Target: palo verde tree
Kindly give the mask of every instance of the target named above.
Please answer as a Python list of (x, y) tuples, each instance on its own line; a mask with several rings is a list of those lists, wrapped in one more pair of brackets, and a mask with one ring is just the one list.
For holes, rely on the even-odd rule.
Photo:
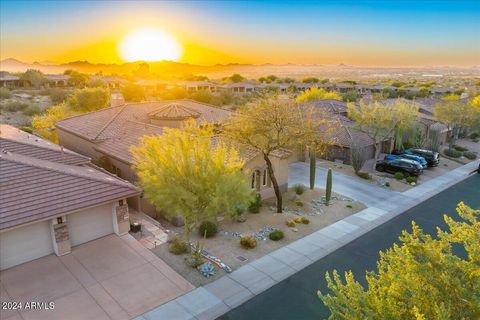
[(266, 164), (268, 174), (275, 192), (277, 203), (277, 212), (282, 213), (282, 197), (271, 159), (273, 154), (284, 151), (287, 148), (295, 148), (301, 146), (308, 146), (312, 144), (314, 140), (314, 136), (319, 134), (317, 131), (321, 124), (314, 113), (314, 109), (304, 104), (298, 104), (293, 101), (272, 96), (268, 96), (261, 99), (238, 110), (237, 114), (229, 119), (225, 126), (224, 135), (238, 144), (250, 147), (261, 154)]
[[(351, 271), (345, 273), (345, 283), (335, 269), (332, 278), (328, 272), (326, 277), (330, 294), (318, 292), (319, 297), (332, 313), (329, 319), (353, 320), (360, 319), (392, 319), (413, 320), (436, 319), (444, 320), (463, 319), (480, 319), (480, 210), (473, 210), (461, 202), (456, 209), (463, 221), (456, 221), (445, 215), (444, 218), (449, 230), (445, 231), (438, 229), (436, 239), (426, 233), (412, 221), (412, 233), (404, 231), (400, 237), (401, 245), (395, 244), (385, 252), (381, 252), (376, 271), (366, 273), (366, 289), (356, 280)], [(453, 252), (454, 245), (458, 250), (454, 252), (467, 252), (462, 257)]]
[(233, 215), (238, 205), (245, 205), (253, 199), (247, 184), (246, 177), (241, 170), (244, 164), (235, 148), (223, 142), (218, 138), (214, 136), (214, 128), (210, 124), (198, 127), (193, 120), (181, 128), (164, 128), (164, 134), (155, 136), (146, 136), (142, 137), (139, 145), (131, 148), (134, 159), (133, 167), (139, 178), (139, 183), (146, 197), (157, 209), (164, 210), (168, 216), (178, 214), (183, 218), (185, 236), (188, 243), (190, 233), (203, 221), (218, 214)]
[(413, 126), (418, 115), (418, 107), (412, 103), (406, 103), (400, 100), (396, 100), (392, 105), (386, 105), (374, 102), (368, 104), (360, 102), (358, 106), (352, 103), (348, 103), (347, 110), (349, 118), (356, 122), (355, 128), (367, 134), (374, 141), (374, 158), (372, 171), (375, 171), (375, 166), (381, 150), (381, 145), (385, 140), (392, 139), (396, 130), (401, 130)]
[(300, 94), (296, 97), (296, 101), (299, 102), (308, 102), (325, 99), (329, 99), (342, 100), (342, 97), (338, 92), (334, 91), (326, 91), (325, 89), (316, 87), (313, 87)]
[(476, 107), (474, 99), (469, 103), (459, 99), (459, 96), (453, 95), (448, 95), (443, 98), (443, 102), (434, 107), (434, 115), (438, 121), (444, 124), (452, 132), (449, 144), (449, 149), (452, 148), (458, 138), (460, 131), (467, 128), (475, 123), (480, 117), (480, 108)]

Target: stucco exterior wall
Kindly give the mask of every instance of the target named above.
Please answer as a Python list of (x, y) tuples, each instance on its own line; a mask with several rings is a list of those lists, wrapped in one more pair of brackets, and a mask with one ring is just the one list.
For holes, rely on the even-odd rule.
[(81, 154), (89, 157), (95, 159), (99, 158), (102, 155), (94, 149), (95, 145), (94, 143), (59, 128), (57, 129), (59, 144), (66, 148)]

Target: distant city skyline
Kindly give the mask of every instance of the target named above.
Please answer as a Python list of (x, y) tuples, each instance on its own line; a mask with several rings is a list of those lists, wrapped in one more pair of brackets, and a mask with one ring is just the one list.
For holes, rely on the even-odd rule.
[[(467, 66), (480, 65), (480, 1), (321, 1), (314, 3), (303, 1), (216, 1), (184, 1), (166, 2), (144, 1), (0, 1), (0, 55), (1, 59), (12, 58), (27, 62), (45, 62), (62, 63), (79, 60), (86, 60), (93, 63), (122, 63), (146, 56), (150, 61), (166, 59), (190, 64), (207, 65), (235, 63), (264, 64), (346, 64), (362, 66)], [(125, 49), (125, 39), (130, 39)], [(137, 30), (154, 30), (148, 32)]]

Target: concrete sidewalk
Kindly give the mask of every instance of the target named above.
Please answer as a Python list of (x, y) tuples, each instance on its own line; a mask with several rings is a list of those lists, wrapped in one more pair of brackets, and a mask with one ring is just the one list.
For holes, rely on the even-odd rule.
[[(378, 193), (360, 184), (345, 185), (343, 190), (351, 193), (346, 196), (356, 195), (365, 199), (372, 205), (368, 208), (313, 233), (288, 245), (247, 264), (233, 272), (203, 287), (198, 288), (178, 298), (156, 308), (136, 318), (140, 320), (167, 319), (214, 319), (231, 310), (316, 261), (396, 216), (468, 177), (469, 173), (478, 167), (480, 161), (475, 161), (464, 166), (458, 168), (444, 175), (433, 179), (403, 193), (389, 192), (387, 198), (383, 198), (388, 194), (374, 195), (369, 195), (370, 192)], [(293, 163), (292, 168), (301, 172), (303, 167)], [(343, 179), (337, 175), (337, 180)], [(336, 192), (343, 192), (336, 188)], [(296, 175), (300, 179), (301, 175)]]

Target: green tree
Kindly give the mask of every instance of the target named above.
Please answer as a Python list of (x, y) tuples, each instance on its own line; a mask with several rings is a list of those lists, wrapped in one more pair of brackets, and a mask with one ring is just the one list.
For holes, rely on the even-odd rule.
[(26, 72), (20, 75), (20, 80), (22, 80), (30, 83), (33, 87), (38, 88), (45, 84), (47, 81), (42, 72), (38, 70), (32, 69), (28, 69)]
[(296, 96), (296, 101), (299, 102), (307, 102), (325, 99), (329, 99), (342, 100), (342, 98), (340, 94), (335, 91), (326, 91), (325, 89), (316, 87), (313, 87)]
[(129, 84), (127, 85), (121, 89), (121, 91), (125, 100), (125, 101), (132, 102), (137, 102), (145, 100), (145, 92), (143, 87), (135, 84)]
[(89, 75), (73, 70), (65, 70), (64, 74), (69, 76), (68, 83), (69, 86), (72, 86), (80, 88), (84, 88), (89, 80)]
[(381, 150), (382, 143), (388, 139), (392, 139), (396, 130), (401, 130), (405, 128), (409, 128), (413, 126), (418, 115), (418, 106), (413, 103), (405, 103), (399, 100), (390, 105), (385, 105), (375, 102), (366, 104), (361, 102), (358, 106), (352, 103), (348, 103), (347, 110), (349, 118), (356, 122), (355, 128), (367, 134), (374, 141), (374, 160), (372, 164), (372, 170), (375, 171), (375, 166)]
[(253, 149), (261, 154), (266, 164), (269, 177), (272, 183), (277, 201), (277, 212), (282, 213), (282, 196), (274, 170), (271, 158), (275, 153), (286, 152), (285, 148), (311, 145), (315, 137), (319, 137), (320, 132), (319, 129), (321, 121), (317, 116), (314, 109), (304, 104), (298, 104), (289, 100), (279, 99), (275, 97), (265, 97), (238, 110), (238, 113), (227, 121), (225, 128), (224, 135), (241, 145), (245, 145)]
[(471, 101), (470, 103), (460, 100), (458, 95), (447, 95), (442, 98), (443, 102), (435, 106), (434, 107), (434, 115), (437, 120), (447, 126), (451, 131), (451, 135), (449, 145), (449, 149), (451, 149), (455, 143), (462, 129), (466, 129), (480, 119), (480, 111)]
[(233, 75), (227, 78), (226, 80), (227, 80), (234, 83), (242, 82), (243, 81), (247, 79), (245, 78), (239, 74), (233, 74)]
[(319, 83), (319, 79), (314, 77), (308, 77), (306, 78), (305, 78), (301, 81), (304, 83)]
[(359, 98), (357, 92), (352, 90), (353, 91), (349, 91), (343, 94), (342, 95), (342, 100), (346, 102), (357, 102)]
[[(377, 272), (366, 272), (366, 288), (356, 281), (351, 271), (345, 273), (344, 283), (337, 271), (333, 270), (333, 278), (328, 272), (326, 277), (331, 294), (318, 292), (319, 297), (332, 313), (329, 319), (393, 319), (404, 320), (437, 319), (441, 320), (466, 319), (480, 319), (480, 210), (473, 210), (461, 202), (456, 209), (463, 221), (455, 221), (450, 217), (443, 215), (449, 231), (438, 230), (436, 239), (426, 233), (412, 221), (412, 233), (403, 230), (400, 245), (396, 244), (385, 252), (380, 252), (380, 259), (377, 265)], [(453, 253), (453, 246), (461, 247), (467, 252), (467, 257), (463, 258)]]
[(109, 102), (109, 91), (104, 88), (96, 87), (98, 88), (92, 88), (78, 89), (73, 92), (69, 97), (66, 102), (66, 103), (71, 110), (75, 112), (88, 112), (97, 110), (106, 107)]
[(246, 177), (241, 170), (244, 164), (240, 158), (236, 149), (214, 137), (214, 128), (210, 125), (197, 127), (194, 121), (190, 121), (182, 129), (165, 128), (163, 135), (142, 137), (139, 146), (131, 148), (134, 159), (133, 167), (139, 178), (139, 182), (147, 199), (158, 209), (167, 209), (166, 215), (180, 214), (185, 222), (184, 228), (186, 240), (189, 242), (190, 233), (203, 221), (209, 218), (220, 214), (233, 215), (238, 205), (245, 205), (253, 199), (247, 184)]

